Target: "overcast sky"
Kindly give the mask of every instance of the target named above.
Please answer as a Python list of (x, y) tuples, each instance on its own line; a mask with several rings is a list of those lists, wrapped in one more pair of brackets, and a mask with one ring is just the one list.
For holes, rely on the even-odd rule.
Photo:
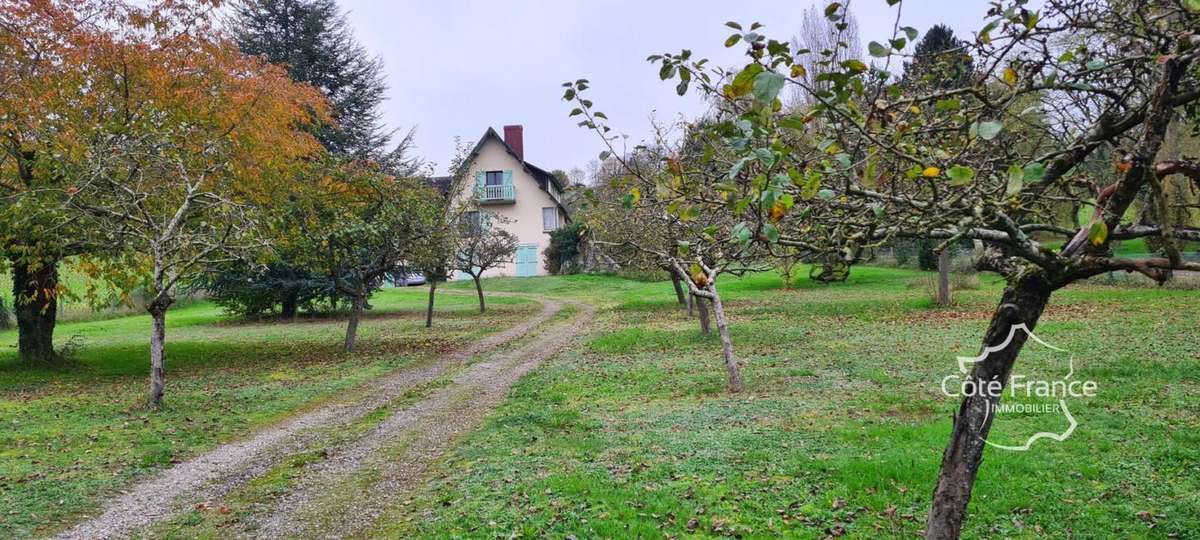
[[(571, 107), (561, 100), (562, 82), (583, 77), (592, 81), (592, 99), (609, 117), (613, 126), (636, 143), (647, 137), (650, 114), (665, 120), (702, 113), (704, 107), (696, 96), (678, 97), (672, 85), (658, 80), (657, 69), (644, 60), (649, 54), (687, 49), (720, 65), (740, 64), (741, 48), (725, 49), (721, 44), (731, 31), (722, 24), (729, 20), (764, 23), (768, 37), (790, 37), (799, 26), (802, 11), (811, 1), (607, 0), (569, 1), (532, 0), (395, 2), (374, 0), (341, 0), (360, 42), (384, 60), (389, 88), (383, 119), (390, 128), (417, 128), (417, 153), (437, 164), (437, 172), (442, 174), (454, 151), (453, 139), (457, 134), (473, 144), (490, 125), (524, 124), (525, 159), (549, 170), (583, 166), (602, 150), (600, 141), (566, 116)], [(986, 0), (906, 0), (901, 23), (923, 31), (939, 21), (950, 25), (961, 38), (982, 26)], [(882, 0), (858, 0), (852, 3), (864, 41), (889, 36), (896, 12)]]

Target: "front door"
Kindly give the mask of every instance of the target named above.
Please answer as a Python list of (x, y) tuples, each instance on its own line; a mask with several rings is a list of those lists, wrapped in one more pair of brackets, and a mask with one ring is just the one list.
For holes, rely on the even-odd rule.
[(516, 273), (517, 277), (533, 276), (537, 275), (537, 268), (538, 260), (536, 244), (523, 244), (518, 247), (516, 255), (516, 262), (517, 268)]

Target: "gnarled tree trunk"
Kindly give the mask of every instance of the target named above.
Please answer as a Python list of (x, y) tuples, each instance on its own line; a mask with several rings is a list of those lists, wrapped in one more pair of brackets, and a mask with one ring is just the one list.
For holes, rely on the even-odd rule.
[(430, 286), (427, 309), (425, 326), (428, 328), (432, 326), (437, 282), (436, 280), (430, 280), (429, 282)]
[(13, 308), (18, 328), (18, 355), (24, 362), (50, 362), (57, 358), (53, 345), (53, 335), (56, 323), (58, 275), (56, 259), (32, 265), (17, 261), (12, 261), (14, 303)]
[[(1001, 388), (994, 395), (980, 391), (964, 395), (957, 414), (948, 446), (945, 451), (926, 527), (926, 539), (958, 539), (970, 498), (974, 481), (982, 460), (985, 444), (994, 415), (990, 413), (999, 402), (1003, 393)], [(1021, 276), (1006, 289), (987, 329), (982, 347), (997, 346), (1005, 342), (1012, 332), (1012, 339), (1004, 349), (990, 353), (985, 359), (975, 364), (969, 378), (978, 387), (989, 381), (1000, 381), (1002, 386), (1007, 384), (1014, 363), (1028, 336), (1014, 325), (1023, 324), (1032, 331), (1050, 298), (1053, 288), (1042, 273), (1035, 272)]]
[(365, 302), (364, 296), (360, 293), (354, 296), (351, 307), (344, 345), (344, 352), (353, 352), (355, 345), (356, 335)]
[(700, 330), (703, 335), (708, 335), (711, 333), (709, 312), (707, 307), (706, 300), (702, 297), (694, 296), (693, 301), (698, 310), (699, 316)]
[(170, 304), (169, 300), (156, 300), (146, 309), (150, 312), (152, 319), (152, 328), (150, 350), (151, 369), (150, 380), (150, 386), (148, 399), (150, 407), (159, 408), (162, 404), (165, 385), (165, 317)]
[[(738, 365), (733, 349), (730, 333), (720, 297), (714, 284), (710, 284), (709, 291), (712, 295), (711, 300), (721, 343), (725, 365), (729, 377), (728, 386), (730, 392), (739, 392), (742, 388), (742, 382)], [(706, 313), (702, 299), (698, 299), (703, 313)]]

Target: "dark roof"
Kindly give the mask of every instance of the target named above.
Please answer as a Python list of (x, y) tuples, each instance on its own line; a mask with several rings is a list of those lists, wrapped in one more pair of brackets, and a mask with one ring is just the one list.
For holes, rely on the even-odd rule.
[[(489, 139), (493, 138), (502, 145), (505, 150), (525, 168), (535, 179), (542, 190), (549, 193), (549, 185), (553, 185), (561, 194), (565, 192), (565, 187), (558, 178), (541, 168), (525, 160), (492, 128), (488, 128), (467, 157), (463, 161), (461, 167), (469, 167), (481, 150), (483, 146)], [(561, 202), (557, 202), (558, 206), (570, 220), (570, 212)], [(441, 176), (430, 179), (431, 183)], [(443, 191), (448, 190), (448, 182)]]
[(548, 183), (552, 183), (561, 194), (566, 189), (558, 178), (541, 168), (525, 160), (520, 156), (516, 152), (493, 128), (489, 127), (468, 156), (463, 162), (463, 167), (469, 166), (473, 161), (489, 138), (493, 138), (503, 146), (505, 150), (522, 164), (526, 169), (538, 182), (541, 189), (548, 192)]
[(552, 183), (560, 193), (563, 193), (565, 190), (559, 178), (552, 174), (526, 161), (525, 164), (530, 170), (534, 177), (538, 182), (540, 186), (544, 191), (547, 190), (547, 182)]

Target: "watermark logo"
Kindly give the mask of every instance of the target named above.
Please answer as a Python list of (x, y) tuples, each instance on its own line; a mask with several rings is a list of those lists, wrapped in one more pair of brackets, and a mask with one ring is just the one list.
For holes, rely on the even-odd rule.
[[(1038, 440), (1047, 439), (1059, 442), (1067, 440), (1079, 424), (1068, 407), (1068, 401), (1094, 397), (1099, 389), (1095, 381), (1076, 379), (1073, 355), (1068, 351), (1052, 345), (1037, 337), (1023, 322), (1012, 326), (1005, 340), (1000, 344), (985, 347), (978, 356), (957, 357), (959, 373), (945, 376), (941, 382), (941, 390), (947, 397), (960, 398), (966, 396), (997, 396), (986, 413), (996, 416), (992, 425), (1002, 414), (1013, 417), (1024, 416), (1021, 425), (1061, 425), (1065, 419), (1066, 427), (1061, 431), (1034, 430), (1033, 434), (1023, 438), (1019, 436), (1012, 440), (991, 440), (996, 433), (982, 441), (990, 446), (1008, 451), (1028, 451)], [(1028, 339), (1028, 343), (1043, 346), (1043, 351), (1032, 351), (1028, 346), (1023, 356), (1035, 355), (1046, 361), (1036, 362), (1045, 373), (1013, 371), (1006, 384), (999, 380), (976, 380), (969, 375), (975, 365), (988, 359), (990, 355), (1002, 352), (1010, 346), (1017, 332), (1023, 332)]]

